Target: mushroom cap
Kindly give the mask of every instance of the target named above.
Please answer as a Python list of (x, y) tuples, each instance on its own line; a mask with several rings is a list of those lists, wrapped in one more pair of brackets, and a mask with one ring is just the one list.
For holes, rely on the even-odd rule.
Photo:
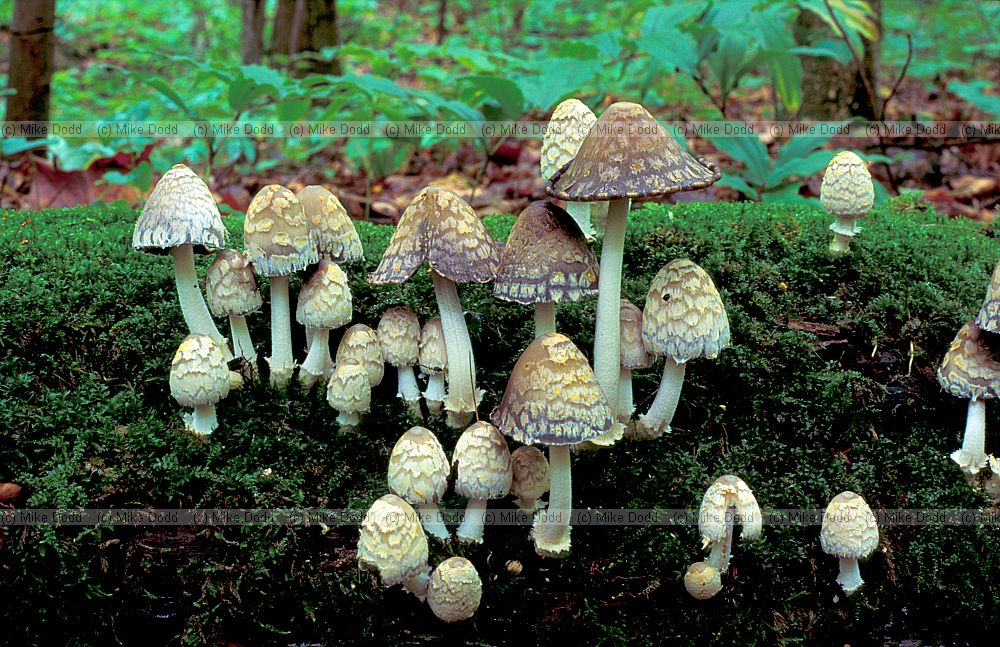
[(533, 446), (526, 445), (517, 449), (511, 454), (512, 472), (512, 479), (510, 493), (519, 498), (527, 500), (536, 500), (549, 490), (549, 464), (542, 451)]
[(446, 370), (448, 365), (446, 346), (444, 340), (442, 323), (439, 316), (435, 316), (426, 322), (421, 332), (419, 348), (419, 364), (423, 373), (434, 373)]
[(576, 98), (570, 98), (557, 105), (550, 118), (543, 139), (540, 163), (542, 179), (547, 180), (561, 168), (576, 156), (583, 142), (597, 118), (590, 108)]
[(713, 359), (724, 349), (730, 346), (730, 331), (728, 318), (719, 293), (709, 275), (700, 267), (688, 259), (678, 259), (667, 264), (655, 275), (648, 293), (643, 312), (642, 338), (646, 351), (655, 355), (671, 357), (677, 364), (701, 357)]
[(704, 494), (699, 512), (699, 531), (704, 538), (711, 542), (724, 540), (727, 527), (726, 515), (729, 507), (736, 507), (735, 521), (741, 525), (741, 538), (750, 540), (758, 538), (762, 531), (762, 516), (760, 508), (751, 490), (742, 479), (733, 475), (723, 475), (713, 482)]
[(993, 333), (1000, 333), (1000, 262), (998, 262), (995, 268), (982, 305), (975, 321), (978, 326), (984, 330)]
[(228, 395), (230, 388), (230, 372), (221, 346), (208, 336), (193, 332), (183, 339), (172, 360), (169, 381), (171, 394), (181, 406), (191, 408), (204, 405), (214, 404)]
[(415, 426), (402, 435), (395, 445), (390, 456), (388, 472), (388, 485), (390, 490), (412, 504), (416, 505), (437, 503), (443, 496), (447, 489), (450, 466), (441, 444), (431, 431), (423, 427)]
[(507, 495), (510, 489), (512, 478), (512, 470), (511, 455), (506, 441), (500, 431), (490, 423), (483, 421), (478, 421), (473, 424), (459, 437), (453, 454), (452, 463), (457, 468), (454, 489), (457, 494), (470, 499), (485, 500), (501, 498)]
[(369, 378), (370, 386), (374, 387), (381, 383), (384, 375), (384, 360), (379, 340), (375, 331), (365, 324), (356, 324), (347, 329), (340, 341), (336, 353), (335, 362), (339, 363), (347, 359), (354, 359), (365, 368)]
[(879, 542), (879, 534), (876, 520), (869, 506), (861, 496), (848, 490), (837, 495), (828, 505), (824, 514), (821, 530), (821, 545), (824, 552), (839, 558), (859, 559), (868, 556), (876, 549)]
[(461, 197), (449, 190), (438, 186), (428, 186), (417, 195), (403, 213), (378, 267), (369, 277), (369, 282), (376, 285), (405, 282), (426, 259), (433, 270), (442, 276), (457, 283), (482, 283), (494, 280), (499, 266), (499, 249), (475, 212)]
[(367, 371), (355, 359), (346, 359), (336, 364), (327, 385), (327, 401), (331, 407), (341, 412), (358, 413), (369, 411), (371, 400), (371, 387)]
[(642, 329), (643, 313), (639, 308), (626, 299), (621, 299), (620, 310), (620, 343), (621, 367), (630, 370), (646, 368), (652, 365), (654, 358), (647, 352), (642, 339)]
[(418, 363), (420, 347), (421, 329), (417, 315), (408, 306), (398, 305), (389, 308), (384, 312), (378, 324), (377, 334), (385, 361), (394, 366), (412, 366)]
[(829, 162), (822, 180), (820, 193), (821, 203), (827, 211), (836, 216), (858, 218), (870, 211), (874, 202), (874, 189), (871, 176), (863, 160), (851, 151), (841, 151)]
[(303, 206), (308, 225), (320, 256), (329, 258), (337, 263), (348, 263), (364, 259), (361, 241), (349, 215), (337, 197), (323, 186), (309, 185), (300, 190), (296, 196)]
[(223, 249), (218, 252), (206, 272), (206, 298), (207, 304), (213, 315), (218, 317), (229, 316), (243, 316), (256, 311), (262, 306), (263, 301), (254, 276), (253, 269), (245, 257), (236, 250)]
[(721, 589), (721, 573), (717, 568), (704, 561), (691, 564), (686, 571), (684, 578), (684, 584), (687, 591), (692, 597), (701, 600), (709, 599), (718, 593)]
[(325, 258), (320, 260), (314, 273), (305, 281), (300, 289), (296, 310), (296, 320), (301, 324), (318, 329), (331, 329), (338, 328), (350, 322), (353, 315), (352, 296), (347, 276), (336, 263)]
[(133, 235), (133, 247), (138, 250), (162, 254), (168, 252), (170, 248), (190, 243), (196, 253), (206, 253), (208, 248), (223, 248), (225, 228), (219, 211), (211, 192), (205, 182), (185, 165), (177, 164), (164, 174), (156, 184), (136, 223)]
[(994, 398), (1000, 393), (1000, 365), (981, 344), (981, 329), (972, 321), (962, 327), (950, 345), (937, 374), (939, 383), (943, 389), (955, 397), (984, 400)]
[(429, 555), (427, 538), (417, 514), (409, 504), (396, 495), (389, 494), (377, 499), (365, 514), (360, 527), (357, 555), (361, 570), (378, 570), (384, 586), (391, 587), (419, 574), (429, 572), (428, 559)]
[(596, 292), (598, 264), (596, 256), (570, 215), (550, 201), (535, 201), (524, 209), (513, 226), (502, 252), (493, 292), (499, 298), (519, 303), (554, 303), (578, 300), (585, 296)]
[(535, 339), (522, 354), (514, 366), (501, 402), (492, 412), (491, 418), (497, 427), (516, 440), (524, 444), (573, 445), (597, 438), (609, 432), (614, 422), (609, 405), (586, 358), (568, 337), (558, 333), (548, 333)]
[(651, 197), (704, 188), (719, 180), (722, 172), (715, 164), (703, 158), (695, 159), (683, 150), (677, 143), (640, 104), (620, 102), (609, 106), (591, 128), (575, 157), (547, 180), (546, 191), (550, 196), (569, 201), (596, 201)]
[(464, 557), (455, 556), (447, 559), (437, 566), (431, 575), (427, 595), (427, 603), (436, 617), (448, 623), (461, 621), (471, 617), (479, 607), (482, 595), (482, 583), (479, 575), (472, 563)]
[(269, 277), (285, 276), (304, 269), (318, 260), (318, 253), (302, 205), (291, 191), (283, 186), (272, 184), (261, 188), (251, 202), (247, 210), (244, 222), (244, 238), (245, 252), (258, 274)]

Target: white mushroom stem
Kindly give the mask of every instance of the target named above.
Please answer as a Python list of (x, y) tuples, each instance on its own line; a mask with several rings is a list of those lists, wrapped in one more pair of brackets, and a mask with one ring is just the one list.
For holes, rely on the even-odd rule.
[(587, 202), (566, 202), (566, 210), (576, 223), (587, 240), (594, 240), (594, 232), (591, 220), (591, 203)]
[(571, 454), (569, 445), (554, 445), (549, 447), (550, 476), (549, 509), (536, 515), (532, 533), (538, 555), (556, 557), (566, 553), (570, 547), (570, 515), (572, 508)]
[(405, 590), (412, 594), (422, 602), (426, 600), (427, 592), (429, 587), (430, 579), (429, 573), (425, 571), (404, 580), (402, 584)]
[(432, 270), (436, 298), (440, 313), (448, 361), (448, 394), (446, 404), (448, 424), (455, 428), (464, 427), (470, 420), (476, 409), (477, 401), (475, 383), (475, 365), (471, 341), (455, 283)]
[(538, 338), (548, 333), (556, 331), (555, 318), (555, 307), (553, 302), (547, 303), (535, 303), (535, 337)]
[(483, 539), (485, 516), (487, 508), (487, 501), (480, 499), (469, 499), (462, 522), (456, 531), (456, 535), (459, 540), (468, 543), (474, 543), (478, 544), (482, 543)]
[(863, 582), (860, 573), (858, 560), (851, 558), (839, 558), (839, 565), (840, 570), (836, 581), (841, 585), (845, 593), (849, 595), (862, 586)]
[(301, 373), (300, 378), (303, 383), (307, 387), (318, 381), (326, 378), (327, 370), (333, 363), (330, 353), (329, 342), (329, 329), (314, 329), (307, 356), (301, 367)]
[(431, 373), (428, 377), (428, 383), (427, 388), (423, 394), (429, 413), (436, 416), (441, 414), (443, 409), (443, 402), (446, 397), (445, 378), (445, 373), (442, 371)]
[(344, 411), (343, 410), (338, 412), (337, 421), (341, 428), (339, 429), (343, 432), (351, 431), (360, 424), (360, 415), (358, 412)]
[(988, 460), (985, 451), (985, 413), (986, 409), (985, 400), (975, 398), (970, 400), (968, 407), (966, 426), (961, 449), (952, 453), (951, 457), (967, 474), (974, 475), (986, 466)]
[(834, 233), (834, 237), (829, 247), (830, 251), (835, 252), (849, 252), (852, 237), (860, 230), (856, 224), (856, 218), (845, 216), (837, 216), (836, 221), (829, 227)]
[(726, 511), (726, 527), (725, 536), (719, 541), (712, 542), (712, 548), (709, 556), (706, 562), (716, 568), (721, 573), (725, 573), (728, 569), (730, 562), (736, 512), (735, 507), (731, 506)]
[(633, 390), (632, 373), (631, 369), (620, 368), (618, 387), (618, 408), (616, 414), (617, 419), (624, 423), (630, 419), (635, 410), (633, 395)]
[(190, 333), (199, 333), (210, 337), (223, 348), (226, 362), (233, 358), (226, 341), (219, 331), (200, 290), (197, 274), (195, 269), (193, 247), (190, 242), (170, 249), (174, 264), (175, 281), (183, 317)]
[(206, 435), (211, 434), (218, 426), (218, 422), (216, 414), (216, 409), (214, 404), (205, 404), (194, 407), (193, 414), (184, 414), (185, 424), (189, 429), (199, 434)]
[(620, 364), (620, 303), (621, 277), (626, 226), (630, 200), (622, 199), (610, 203), (601, 256), (598, 283), (594, 356), (594, 371), (598, 383), (607, 398), (612, 411), (618, 410), (618, 376)]
[(420, 518), (425, 531), (432, 536), (444, 542), (450, 541), (451, 535), (444, 523), (440, 510), (436, 503), (424, 503), (416, 506), (420, 514)]
[(664, 371), (657, 394), (647, 413), (641, 416), (639, 422), (646, 436), (653, 438), (658, 437), (668, 429), (676, 411), (683, 385), (686, 368), (686, 362), (678, 363), (669, 357), (665, 357)]
[(244, 316), (236, 315), (230, 315), (229, 318), (234, 351), (234, 355), (238, 357), (243, 357), (251, 367), (252, 374), (256, 376), (256, 369), (257, 355), (250, 337), (249, 330)]
[(419, 404), (420, 398), (420, 394), (419, 387), (414, 372), (414, 368), (411, 364), (410, 366), (397, 366), (397, 396), (403, 399), (407, 404), (411, 412), (418, 417), (422, 417)]
[(285, 388), (290, 380), (294, 367), (294, 361), (291, 340), (291, 323), (289, 307), (289, 280), (287, 276), (275, 276), (270, 278), (272, 355), (268, 359), (270, 370), (270, 382), (272, 386), (281, 389)]

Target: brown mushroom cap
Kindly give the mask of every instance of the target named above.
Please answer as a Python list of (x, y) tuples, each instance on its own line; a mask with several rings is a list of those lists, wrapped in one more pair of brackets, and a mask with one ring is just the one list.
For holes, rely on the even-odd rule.
[(511, 494), (525, 500), (536, 500), (549, 490), (549, 464), (542, 451), (533, 446), (526, 445), (517, 449), (511, 454), (512, 472)]
[(696, 159), (687, 154), (640, 104), (626, 102), (611, 104), (592, 127), (574, 159), (554, 174), (546, 183), (546, 191), (550, 196), (569, 201), (594, 201), (652, 197), (708, 187), (721, 178), (721, 171), (715, 164), (703, 158)]
[(491, 418), (497, 427), (516, 440), (525, 444), (574, 445), (597, 438), (611, 431), (614, 421), (607, 401), (587, 360), (570, 339), (559, 333), (548, 333), (535, 339), (522, 354), (513, 368), (502, 400), (492, 413)]
[(471, 617), (477, 610), (481, 601), (482, 591), (482, 582), (473, 564), (467, 558), (456, 556), (444, 561), (432, 572), (427, 594), (427, 603), (436, 617), (446, 622), (457, 622)]
[(370, 385), (374, 387), (381, 383), (384, 375), (384, 360), (379, 340), (375, 331), (363, 324), (356, 324), (347, 329), (340, 341), (336, 353), (335, 362), (338, 364), (349, 358), (358, 361), (365, 369), (369, 377)]
[(585, 296), (596, 292), (598, 263), (595, 255), (570, 215), (561, 208), (549, 201), (535, 201), (521, 212), (511, 231), (503, 250), (493, 292), (499, 298), (520, 303), (547, 303), (579, 300)]
[(421, 332), (419, 351), (419, 362), (422, 372), (426, 373), (443, 371), (447, 369), (447, 353), (444, 339), (442, 323), (440, 316), (435, 316), (426, 322)]
[(648, 293), (643, 312), (643, 342), (646, 350), (654, 355), (671, 357), (678, 364), (696, 358), (713, 358), (730, 345), (730, 332), (728, 319), (720, 295), (712, 280), (704, 270), (688, 259), (680, 259), (671, 262), (661, 269), (654, 278)]
[(196, 333), (192, 333), (185, 337), (179, 346), (172, 360), (169, 381), (171, 394), (180, 406), (193, 408), (210, 404), (214, 404), (228, 395), (230, 388), (230, 373), (221, 346), (208, 336)]
[(547, 125), (542, 145), (540, 163), (542, 178), (547, 180), (576, 156), (583, 142), (597, 118), (590, 108), (574, 97), (560, 103), (554, 110)]
[(879, 534), (876, 520), (869, 506), (861, 496), (848, 490), (836, 495), (825, 510), (821, 530), (821, 547), (825, 553), (841, 558), (860, 559), (872, 553), (877, 547), (879, 540)]
[(133, 233), (133, 248), (152, 253), (165, 254), (173, 247), (190, 243), (196, 253), (206, 253), (208, 248), (220, 248), (224, 246), (225, 229), (220, 213), (210, 190), (203, 180), (183, 164), (177, 164), (164, 174), (156, 184), (139, 217)]
[(977, 399), (982, 400), (994, 398), (1000, 393), (1000, 364), (983, 347), (981, 341), (981, 329), (972, 321), (962, 327), (951, 344), (938, 371), (938, 380), (941, 387), (954, 396), (966, 399)]
[(995, 268), (984, 300), (980, 310), (975, 320), (977, 325), (984, 330), (993, 333), (1000, 333), (1000, 262), (998, 262)]
[(357, 554), (361, 570), (378, 570), (384, 586), (390, 587), (429, 570), (427, 562), (429, 554), (427, 539), (417, 514), (410, 505), (396, 495), (388, 494), (377, 500), (366, 513), (361, 523)]
[(874, 189), (871, 176), (863, 160), (851, 151), (841, 151), (829, 162), (823, 177), (821, 187), (821, 202), (826, 210), (836, 216), (856, 218), (863, 216), (871, 210), (874, 202)]
[(510, 489), (512, 478), (512, 469), (511, 456), (507, 444), (500, 431), (489, 422), (478, 421), (472, 425), (459, 437), (453, 455), (452, 464), (456, 467), (455, 492), (461, 496), (471, 499), (485, 500), (501, 498), (507, 495)]
[(702, 561), (690, 565), (684, 577), (685, 588), (692, 597), (702, 600), (711, 598), (721, 590), (721, 572), (711, 564)]
[(431, 430), (416, 425), (401, 436), (393, 448), (389, 461), (388, 476), (388, 485), (390, 490), (412, 504), (416, 505), (437, 503), (446, 492), (450, 466), (441, 444)]
[(306, 217), (320, 256), (327, 257), (337, 263), (348, 263), (364, 259), (360, 238), (347, 212), (337, 197), (323, 186), (311, 185), (303, 188), (296, 195), (303, 206)]
[(207, 304), (213, 315), (218, 317), (229, 316), (243, 316), (256, 311), (262, 306), (263, 301), (254, 276), (253, 270), (245, 256), (233, 249), (223, 249), (218, 252), (206, 272), (206, 296)]
[(337, 363), (327, 384), (327, 400), (330, 406), (338, 411), (350, 413), (361, 413), (369, 410), (371, 402), (371, 387), (368, 374), (364, 367), (354, 359), (346, 359)]
[(335, 262), (325, 259), (321, 259), (315, 271), (301, 287), (296, 310), (296, 320), (301, 324), (319, 329), (335, 329), (347, 324), (353, 316), (352, 296), (346, 275)]
[(271, 184), (260, 189), (249, 205), (244, 222), (244, 242), (247, 256), (258, 274), (265, 276), (286, 276), (303, 269), (318, 260), (318, 254), (312, 238), (302, 205), (290, 190), (282, 186)]
[(621, 364), (622, 368), (632, 370), (646, 368), (652, 365), (654, 358), (646, 350), (642, 340), (642, 323), (643, 313), (639, 308), (626, 299), (621, 299), (620, 320), (620, 344)]
[(394, 366), (412, 366), (418, 363), (421, 328), (416, 314), (408, 307), (400, 305), (388, 308), (381, 317), (377, 329), (377, 333), (385, 361)]
[(376, 285), (405, 282), (426, 259), (435, 272), (457, 283), (481, 283), (494, 280), (499, 266), (499, 252), (495, 243), (477, 215), (463, 199), (451, 191), (437, 186), (429, 186), (421, 191), (402, 214), (378, 268), (369, 275), (369, 282)]

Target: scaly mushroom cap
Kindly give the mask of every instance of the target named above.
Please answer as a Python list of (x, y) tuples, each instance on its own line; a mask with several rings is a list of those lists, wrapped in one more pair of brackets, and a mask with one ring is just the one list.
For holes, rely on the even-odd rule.
[(315, 242), (312, 238), (302, 205), (290, 190), (282, 186), (271, 184), (260, 189), (251, 202), (247, 210), (244, 222), (244, 237), (245, 253), (259, 275), (270, 277), (286, 276), (303, 269), (319, 260)]
[(578, 300), (585, 296), (596, 292), (598, 263), (593, 251), (569, 214), (553, 203), (546, 201), (535, 201), (521, 212), (511, 231), (501, 256), (500, 265), (493, 291), (496, 297), (519, 303), (555, 303)]
[(863, 160), (851, 151), (840, 152), (829, 162), (823, 177), (821, 187), (821, 202), (825, 209), (832, 214), (840, 217), (859, 218), (870, 211), (874, 202), (874, 190), (871, 176)]
[(444, 339), (442, 323), (439, 316), (435, 316), (426, 322), (421, 332), (419, 351), (419, 363), (422, 372), (426, 374), (447, 370), (447, 353)]
[(1000, 393), (1000, 365), (982, 346), (980, 336), (980, 328), (972, 321), (962, 327), (951, 344), (938, 371), (938, 380), (943, 389), (954, 396), (965, 399), (977, 399), (982, 400), (994, 398)]
[(550, 196), (569, 201), (596, 201), (651, 197), (704, 188), (719, 180), (722, 172), (715, 164), (703, 158), (696, 159), (687, 154), (640, 104), (620, 102), (611, 105), (593, 125), (575, 157), (547, 180), (546, 191)]
[(729, 322), (720, 295), (712, 280), (704, 270), (688, 259), (680, 259), (671, 262), (661, 269), (654, 278), (648, 293), (643, 314), (642, 339), (647, 352), (660, 356), (667, 356), (679, 363), (702, 357), (712, 359), (722, 350), (730, 346)]
[(321, 257), (326, 257), (337, 263), (350, 263), (364, 259), (360, 238), (348, 214), (337, 197), (323, 186), (311, 185), (303, 188), (295, 195), (303, 206), (311, 233)]
[(684, 585), (689, 594), (696, 599), (703, 600), (711, 598), (721, 590), (721, 573), (717, 568), (706, 562), (696, 562), (688, 567), (684, 577)]
[(346, 324), (351, 320), (353, 313), (352, 297), (347, 276), (335, 262), (325, 259), (321, 259), (315, 271), (300, 289), (296, 311), (296, 319), (300, 324), (318, 329), (336, 329)]
[(221, 249), (207, 269), (206, 280), (206, 298), (208, 307), (215, 317), (233, 316), (244, 316), (260, 309), (263, 301), (255, 279), (252, 267), (244, 256), (235, 250), (229, 249)]
[(427, 594), (427, 603), (436, 617), (448, 623), (461, 621), (473, 616), (480, 604), (482, 593), (482, 582), (473, 564), (467, 558), (455, 556), (444, 561), (434, 570), (431, 576)]
[(221, 346), (208, 336), (196, 332), (185, 337), (179, 346), (172, 360), (169, 381), (171, 394), (181, 406), (191, 408), (204, 405), (214, 404), (228, 395), (230, 388), (230, 372)]
[(361, 413), (369, 410), (371, 401), (371, 388), (367, 371), (355, 359), (346, 359), (336, 364), (327, 385), (327, 400), (330, 406), (338, 411), (350, 413)]
[(583, 142), (597, 118), (590, 108), (575, 98), (571, 98), (560, 103), (553, 112), (548, 123), (542, 144), (540, 164), (542, 179), (547, 180), (576, 156)]
[(177, 164), (164, 174), (156, 184), (139, 217), (133, 233), (133, 247), (137, 250), (164, 255), (173, 247), (191, 243), (195, 253), (206, 253), (208, 248), (223, 248), (225, 229), (219, 210), (209, 189), (203, 180), (183, 164)]
[(433, 504), (440, 500), (446, 492), (450, 466), (441, 444), (433, 433), (424, 427), (416, 426), (407, 431), (395, 444), (390, 457), (388, 472), (388, 485), (390, 490), (412, 504)]
[(861, 496), (847, 490), (835, 496), (825, 510), (821, 531), (821, 545), (824, 552), (839, 558), (861, 559), (869, 555), (878, 547), (879, 535), (876, 520), (869, 506)]
[(438, 186), (429, 186), (419, 192), (402, 215), (378, 267), (369, 277), (369, 282), (376, 285), (405, 282), (426, 259), (433, 270), (442, 276), (457, 283), (482, 283), (494, 280), (499, 266), (499, 251), (494, 241), (474, 211), (461, 197), (449, 190)]
[(377, 500), (366, 513), (361, 523), (357, 554), (361, 570), (378, 570), (384, 586), (390, 587), (429, 570), (428, 561), (429, 554), (427, 539), (417, 514), (410, 505), (396, 495), (388, 494)]
[(356, 324), (347, 329), (340, 341), (336, 352), (335, 363), (339, 364), (345, 359), (353, 359), (359, 362), (365, 369), (369, 377), (370, 386), (374, 387), (381, 383), (384, 375), (384, 360), (379, 340), (375, 331), (366, 325), (362, 324)]
[(392, 366), (412, 366), (418, 363), (421, 332), (418, 316), (409, 308), (401, 305), (388, 308), (380, 319), (377, 330), (377, 334), (385, 360)]
[(1000, 333), (1000, 262), (998, 262), (993, 273), (984, 301), (978, 314), (975, 321), (978, 326), (984, 330), (993, 333)]
[(646, 368), (652, 365), (654, 358), (647, 352), (642, 340), (642, 325), (643, 313), (639, 308), (626, 299), (621, 299), (620, 316), (620, 351), (622, 368), (632, 370)]
[(478, 421), (472, 425), (459, 437), (453, 455), (452, 463), (456, 468), (455, 492), (461, 496), (471, 499), (485, 500), (501, 498), (507, 495), (510, 489), (512, 478), (511, 456), (506, 442), (499, 430), (488, 422)]
[(512, 481), (510, 491), (513, 496), (526, 500), (536, 500), (549, 490), (549, 464), (542, 451), (533, 446), (526, 445), (517, 449), (511, 454), (512, 470)]
[(754, 539), (760, 536), (762, 529), (762, 515), (758, 504), (751, 490), (742, 479), (733, 475), (724, 475), (717, 479), (704, 494), (699, 513), (699, 531), (706, 543), (723, 540), (727, 529), (726, 512), (733, 505), (736, 510), (735, 522), (742, 526), (741, 539)]
[(497, 427), (516, 440), (524, 444), (573, 445), (594, 439), (609, 432), (614, 422), (608, 403), (597, 382), (594, 373), (585, 357), (568, 337), (558, 333), (548, 333), (535, 339), (522, 354), (513, 368), (502, 400), (492, 413), (491, 418)]

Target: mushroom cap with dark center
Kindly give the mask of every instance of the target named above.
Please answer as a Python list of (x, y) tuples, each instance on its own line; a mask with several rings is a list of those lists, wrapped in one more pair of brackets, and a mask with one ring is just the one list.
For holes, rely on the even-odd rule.
[(970, 322), (962, 327), (951, 344), (938, 371), (938, 381), (942, 388), (955, 397), (982, 400), (994, 398), (1000, 394), (1000, 364), (981, 344), (981, 330), (974, 322)]
[(546, 184), (546, 191), (550, 196), (569, 201), (595, 201), (645, 198), (704, 188), (719, 180), (722, 172), (715, 164), (703, 158), (695, 159), (683, 150), (642, 105), (628, 102), (620, 102), (611, 105), (594, 124), (575, 157), (552, 176)]
[(870, 211), (874, 202), (874, 189), (871, 176), (863, 160), (851, 151), (841, 151), (828, 164), (821, 183), (821, 202), (826, 210), (836, 216), (855, 218), (861, 217)]
[(438, 315), (427, 321), (421, 331), (419, 350), (419, 364), (423, 373), (444, 371), (448, 368), (447, 355), (441, 319)]
[(543, 179), (547, 180), (576, 156), (583, 142), (597, 118), (590, 108), (574, 97), (560, 103), (554, 110), (546, 128), (541, 151), (540, 168)]
[(388, 471), (388, 485), (390, 490), (412, 504), (417, 505), (435, 503), (443, 497), (447, 489), (450, 466), (441, 444), (431, 430), (416, 425), (400, 437), (394, 446), (390, 456)]
[(418, 363), (421, 328), (416, 314), (406, 306), (399, 305), (388, 308), (383, 314), (378, 324), (377, 333), (385, 361), (394, 366), (412, 366)]
[(524, 444), (573, 445), (594, 439), (610, 431), (614, 422), (609, 405), (586, 358), (568, 337), (558, 333), (548, 333), (535, 339), (522, 354), (514, 366), (501, 402), (492, 412), (491, 419), (507, 435)]
[(757, 501), (751, 490), (743, 480), (733, 475), (722, 475), (705, 491), (699, 511), (699, 533), (710, 541), (723, 541), (727, 527), (726, 513), (731, 506), (736, 509), (736, 521), (742, 525), (741, 539), (754, 539), (760, 536), (762, 529), (762, 515)]
[(318, 254), (301, 204), (290, 190), (280, 185), (268, 185), (259, 190), (248, 207), (244, 223), (244, 237), (245, 253), (258, 274), (271, 277), (289, 275), (318, 261)]
[(214, 316), (244, 316), (260, 309), (264, 301), (257, 286), (252, 267), (244, 256), (235, 250), (223, 249), (218, 252), (206, 272), (206, 299), (208, 307)]
[(863, 498), (857, 494), (849, 491), (845, 491), (835, 496), (826, 509), (821, 529), (821, 545), (824, 552), (839, 558), (858, 559), (866, 557), (876, 549), (879, 541), (879, 534), (876, 520), (870, 508)]
[(410, 505), (394, 494), (388, 494), (377, 500), (365, 514), (361, 524), (357, 553), (361, 570), (378, 570), (384, 586), (390, 587), (429, 570), (427, 562), (429, 554), (427, 538), (416, 513)]
[(647, 368), (653, 364), (653, 358), (646, 350), (642, 340), (642, 310), (626, 299), (621, 299), (620, 320), (620, 344), (621, 364), (622, 368), (631, 370)]
[(519, 303), (555, 303), (578, 300), (585, 296), (596, 292), (598, 264), (596, 256), (570, 215), (561, 208), (549, 201), (535, 201), (524, 209), (513, 226), (503, 250), (493, 292), (499, 298)]
[(452, 464), (456, 467), (455, 492), (461, 496), (471, 499), (485, 500), (501, 498), (507, 495), (510, 489), (512, 478), (512, 469), (511, 456), (506, 441), (500, 431), (490, 423), (478, 420), (459, 437), (453, 455)]
[(375, 331), (365, 324), (356, 324), (347, 329), (340, 341), (336, 353), (335, 362), (339, 363), (348, 358), (358, 361), (365, 369), (369, 376), (370, 384), (373, 387), (381, 383), (384, 376), (384, 360), (379, 340)]
[(230, 372), (221, 346), (208, 336), (196, 333), (192, 333), (184, 338), (173, 357), (169, 379), (171, 394), (181, 406), (192, 408), (216, 403), (228, 395), (230, 388)]
[(479, 607), (482, 595), (482, 584), (481, 579), (472, 563), (464, 557), (454, 556), (441, 563), (432, 573), (427, 594), (427, 602), (432, 612), (440, 619), (448, 623), (461, 621), (471, 617)]
[(995, 268), (982, 305), (975, 321), (980, 328), (991, 333), (1000, 333), (1000, 262), (998, 262)]
[(225, 229), (220, 213), (210, 190), (203, 180), (183, 164), (177, 164), (164, 174), (156, 184), (139, 217), (133, 233), (133, 248), (151, 253), (164, 254), (174, 247), (190, 243), (196, 253), (206, 253), (209, 248), (223, 248)]
[(324, 187), (316, 185), (303, 187), (296, 195), (302, 205), (319, 254), (329, 258), (337, 263), (349, 263), (365, 259), (360, 238), (346, 210), (336, 196)]
[(320, 329), (334, 329), (349, 323), (353, 315), (352, 296), (347, 276), (336, 263), (327, 259), (321, 259), (315, 271), (303, 284), (300, 290), (296, 310), (296, 320), (302, 325)]

